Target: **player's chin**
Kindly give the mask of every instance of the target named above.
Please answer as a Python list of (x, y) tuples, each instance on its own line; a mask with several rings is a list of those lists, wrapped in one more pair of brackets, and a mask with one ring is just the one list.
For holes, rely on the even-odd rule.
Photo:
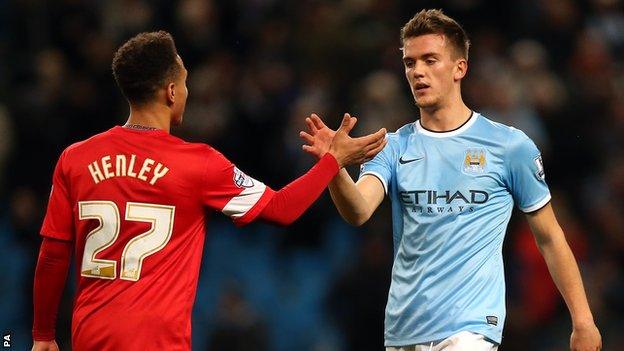
[(423, 97), (415, 97), (415, 102), (418, 107), (423, 109), (430, 108), (436, 106), (437, 103), (436, 103), (435, 99), (431, 98)]

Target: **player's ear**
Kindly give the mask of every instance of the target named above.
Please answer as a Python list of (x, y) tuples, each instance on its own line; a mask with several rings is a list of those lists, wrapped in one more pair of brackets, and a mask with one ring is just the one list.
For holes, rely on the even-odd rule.
[(460, 58), (456, 60), (456, 63), (454, 71), (454, 80), (460, 80), (464, 78), (467, 72), (468, 68), (468, 64), (466, 59), (461, 57)]
[(173, 83), (169, 83), (166, 88), (166, 94), (167, 104), (170, 106), (174, 104), (175, 103), (176, 91), (175, 93), (176, 88), (176, 84), (172, 82)]

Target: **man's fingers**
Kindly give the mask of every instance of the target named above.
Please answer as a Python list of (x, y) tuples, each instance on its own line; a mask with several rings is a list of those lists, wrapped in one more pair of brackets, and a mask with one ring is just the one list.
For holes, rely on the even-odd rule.
[(313, 120), (309, 117), (308, 116), (305, 120), (307, 126), (309, 131), (313, 134), (311, 135), (315, 135), (318, 130), (313, 122)]
[(349, 134), (357, 122), (357, 118), (353, 117), (352, 117), (347, 113), (345, 113), (342, 120), (341, 125), (339, 129), (343, 131), (347, 134)]
[(386, 141), (386, 139), (385, 134), (377, 132), (377, 133), (374, 134), (376, 138), (376, 139), (368, 145), (369, 148), (374, 148), (380, 145)]
[(321, 155), (321, 151), (314, 147), (309, 145), (302, 145), (302, 150), (318, 158), (319, 158), (323, 155)]
[(360, 147), (366, 151), (373, 149), (377, 147), (383, 143), (386, 139), (385, 137), (380, 137), (378, 138), (369, 138), (356, 140), (356, 142)]
[(308, 144), (313, 145), (314, 143), (314, 137), (311, 135), (303, 131), (300, 131), (299, 136), (307, 142)]
[(374, 150), (375, 155), (382, 151), (386, 146), (387, 144), (387, 139), (384, 139), (384, 140), (380, 146)]
[(385, 128), (381, 128), (381, 129), (374, 133), (373, 135), (374, 135), (381, 138), (385, 138), (385, 137), (387, 133), (386, 129)]
[(369, 161), (375, 157), (387, 144), (387, 140), (386, 139), (382, 139), (380, 143), (374, 147), (371, 147), (362, 151), (365, 152), (359, 156), (355, 163), (357, 163), (361, 164)]
[(314, 153), (314, 148), (312, 146), (308, 145), (303, 145), (302, 148), (304, 151), (309, 153), (314, 154), (315, 152)]
[(364, 155), (367, 157), (374, 157), (383, 150), (384, 147), (386, 147), (387, 142), (384, 140), (382, 143), (374, 147), (364, 151)]
[(366, 156), (368, 159), (368, 157), (372, 158), (378, 154), (386, 146), (387, 142), (385, 139), (384, 139), (382, 143), (376, 147), (366, 152)]
[(350, 115), (350, 125), (349, 129), (347, 133), (349, 133), (355, 126), (357, 122), (357, 118), (355, 117), (351, 117)]
[(313, 113), (311, 116), (311, 119), (313, 123), (317, 130), (319, 130), (325, 128), (326, 126), (322, 120), (318, 115)]
[(351, 117), (349, 113), (345, 113), (343, 116), (342, 123), (341, 121), (341, 126), (345, 126), (350, 124), (350, 119)]
[(380, 147), (384, 148), (382, 147), (387, 143), (385, 138), (382, 138), (377, 141), (373, 143), (369, 144), (364, 147), (364, 151), (367, 152), (371, 151), (372, 150), (379, 149)]
[(381, 139), (384, 139), (386, 134), (386, 130), (387, 129), (383, 128), (378, 131), (372, 134), (367, 135), (357, 138), (358, 142), (360, 142), (366, 145), (373, 143)]

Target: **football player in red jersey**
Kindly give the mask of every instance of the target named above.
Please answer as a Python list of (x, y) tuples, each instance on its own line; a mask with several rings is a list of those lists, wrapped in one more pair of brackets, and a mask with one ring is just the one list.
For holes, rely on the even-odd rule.
[(205, 208), (224, 213), (238, 225), (244, 225), (258, 218), (283, 225), (291, 224), (314, 202), (342, 167), (371, 159), (385, 146), (385, 130), (359, 138), (351, 138), (348, 134), (357, 120), (346, 114), (328, 152), (304, 175), (277, 191), (246, 175), (220, 153), (206, 144), (186, 142), (169, 134), (170, 126), (181, 124), (188, 92), (186, 85), (187, 73), (170, 34), (162, 31), (140, 34), (126, 42), (116, 53), (112, 65), (116, 81), (130, 105), (131, 111), (126, 125), (116, 127), (70, 146), (61, 154), (53, 174), (53, 186), (41, 233), (43, 237), (34, 279), (34, 299), (33, 350), (59, 350), (55, 340), (55, 320), (73, 249), (76, 259), (77, 291), (73, 308), (72, 327), (72, 346), (73, 350), (191, 350), (191, 312), (197, 285), (207, 219)]

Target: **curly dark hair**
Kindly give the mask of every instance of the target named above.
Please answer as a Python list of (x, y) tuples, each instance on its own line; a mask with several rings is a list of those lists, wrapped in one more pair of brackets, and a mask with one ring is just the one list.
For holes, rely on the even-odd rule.
[(143, 104), (152, 101), (157, 90), (163, 87), (171, 81), (176, 79), (180, 71), (180, 64), (176, 61), (177, 51), (172, 35), (165, 31), (140, 33), (123, 44), (115, 53), (112, 64), (113, 75), (123, 94), (131, 104)]
[(422, 10), (412, 17), (404, 26), (401, 30), (401, 41), (403, 45), (405, 40), (411, 37), (415, 37), (427, 34), (442, 34), (447, 37), (461, 57), (468, 59), (470, 44), (467, 34), (460, 24), (453, 19), (444, 14), (442, 10), (432, 9), (427, 10)]

